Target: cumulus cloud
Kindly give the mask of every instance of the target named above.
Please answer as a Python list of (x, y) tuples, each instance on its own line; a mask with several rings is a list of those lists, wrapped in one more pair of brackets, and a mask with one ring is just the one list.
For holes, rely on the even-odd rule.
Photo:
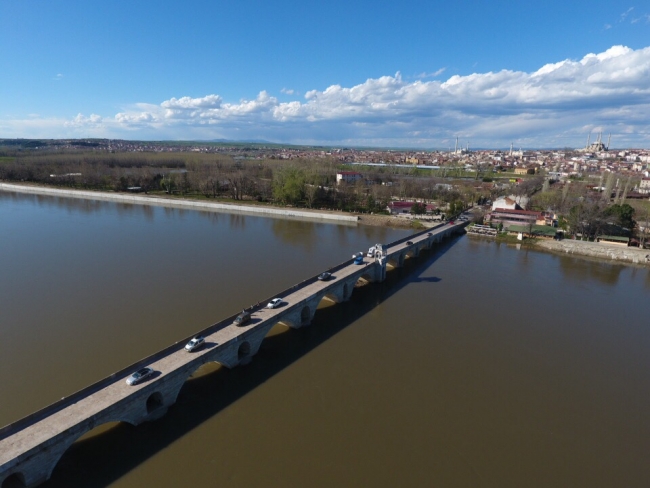
[[(260, 137), (289, 142), (309, 140), (319, 142), (364, 143), (371, 139), (383, 139), (389, 144), (427, 141), (431, 145), (460, 131), (484, 144), (495, 139), (535, 138), (540, 141), (578, 133), (590, 120), (612, 127), (627, 125), (628, 118), (617, 110), (626, 107), (638, 113), (650, 114), (650, 48), (634, 50), (624, 46), (614, 46), (604, 52), (588, 54), (578, 60), (568, 59), (542, 66), (534, 72), (507, 70), (451, 76), (445, 80), (405, 81), (399, 72), (394, 75), (368, 79), (363, 83), (349, 87), (338, 85), (308, 91), (301, 99), (281, 103), (264, 90), (254, 99), (226, 104), (218, 94), (198, 98), (173, 98), (149, 109), (118, 114), (115, 121), (126, 126), (213, 126), (220, 136)], [(637, 133), (647, 138), (650, 115), (644, 115), (632, 122)], [(431, 75), (442, 74), (443, 68)]]
[(200, 98), (183, 97), (179, 99), (173, 98), (160, 104), (163, 108), (184, 110), (191, 109), (199, 109), (218, 108), (221, 106), (222, 98), (217, 95), (210, 95)]
[[(300, 97), (287, 88), (281, 91), (295, 99), (282, 102), (264, 90), (253, 98), (228, 103), (220, 95), (210, 94), (195, 98), (187, 96), (174, 97), (157, 104), (137, 103), (112, 117), (78, 115), (64, 124), (68, 128), (104, 129), (108, 133), (162, 138), (171, 135), (175, 138), (258, 138), (281, 142), (420, 146), (437, 147), (458, 136), (471, 140), (473, 146), (507, 145), (513, 140), (540, 147), (583, 144), (584, 133), (599, 125), (609, 132), (624, 134), (628, 145), (650, 145), (650, 47), (635, 50), (624, 46), (614, 46), (604, 52), (588, 54), (577, 60), (567, 59), (544, 65), (531, 72), (504, 69), (500, 71), (449, 76), (445, 79), (429, 79), (405, 80), (400, 73), (370, 79), (353, 86), (332, 85), (323, 89), (312, 89)], [(438, 76), (444, 72), (442, 68), (431, 74)]]
[(80, 113), (72, 119), (65, 122), (64, 124), (66, 127), (79, 128), (97, 128), (102, 126), (103, 118), (96, 114), (92, 114), (87, 117)]

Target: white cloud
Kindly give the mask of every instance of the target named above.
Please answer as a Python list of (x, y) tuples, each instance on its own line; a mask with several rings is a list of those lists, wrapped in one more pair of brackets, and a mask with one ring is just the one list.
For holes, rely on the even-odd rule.
[(92, 114), (87, 117), (80, 113), (76, 117), (64, 123), (65, 127), (82, 128), (97, 128), (102, 126), (103, 121), (102, 117), (96, 114)]
[(635, 24), (641, 21), (645, 21), (645, 23), (650, 23), (650, 14), (646, 13), (638, 17), (631, 19), (630, 23), (633, 24)]
[(201, 98), (191, 98), (186, 96), (179, 99), (173, 98), (162, 103), (161, 106), (168, 109), (179, 109), (183, 110), (188, 109), (200, 109), (219, 108), (223, 99), (217, 95), (209, 95)]
[(634, 9), (634, 7), (630, 7), (624, 12), (620, 15), (619, 23), (620, 22), (624, 22), (629, 15)]
[(373, 78), (354, 86), (333, 85), (321, 90), (310, 90), (301, 99), (282, 102), (263, 90), (255, 98), (229, 103), (216, 93), (196, 98), (185, 96), (170, 99), (158, 104), (137, 103), (112, 117), (78, 115), (62, 124), (65, 128), (101, 132), (111, 137), (268, 139), (279, 142), (425, 146), (435, 147), (457, 135), (470, 140), (473, 146), (503, 146), (512, 141), (526, 141), (533, 146), (582, 145), (586, 128), (601, 126), (612, 132), (614, 146), (617, 132), (631, 145), (650, 144), (650, 47), (634, 50), (624, 46), (614, 46), (604, 52), (588, 54), (578, 60), (569, 59), (547, 64), (532, 72), (510, 70), (449, 76), (446, 80), (404, 80), (399, 72), (392, 76)]
[(283, 88), (279, 91), (281, 91), (281, 93), (289, 95), (293, 95), (295, 92), (295, 90), (291, 89)]
[(417, 79), (420, 79), (433, 78), (437, 77), (446, 71), (446, 67), (442, 67), (442, 68), (430, 73), (423, 72), (416, 76)]

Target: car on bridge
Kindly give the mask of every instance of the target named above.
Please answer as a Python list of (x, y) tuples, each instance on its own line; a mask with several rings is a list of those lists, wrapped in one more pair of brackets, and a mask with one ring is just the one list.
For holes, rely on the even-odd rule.
[(191, 352), (200, 348), (205, 344), (205, 338), (199, 335), (193, 338), (186, 344), (185, 349), (186, 351)]
[(274, 298), (267, 304), (266, 308), (273, 309), (277, 308), (278, 307), (282, 304), (283, 301), (282, 298)]
[(251, 313), (244, 310), (243, 312), (238, 315), (234, 321), (234, 324), (238, 326), (242, 326), (251, 321)]
[(332, 276), (331, 273), (327, 272), (323, 272), (316, 278), (320, 281), (328, 281), (330, 280)]
[(144, 367), (133, 373), (126, 381), (127, 385), (133, 386), (151, 377), (156, 372), (152, 368), (148, 367)]

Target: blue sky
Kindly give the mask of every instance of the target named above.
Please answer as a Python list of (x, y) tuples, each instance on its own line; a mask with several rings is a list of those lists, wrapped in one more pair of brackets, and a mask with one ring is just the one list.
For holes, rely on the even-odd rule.
[(0, 11), (0, 138), (66, 138), (96, 137), (154, 140), (224, 139), (257, 140), (302, 144), (394, 146), (422, 148), (447, 148), (457, 138), (473, 147), (558, 147), (584, 145), (589, 132), (611, 132), (613, 147), (650, 147), (650, 3), (644, 2), (548, 0), (527, 5), (514, 1), (420, 1), (382, 2), (333, 0), (322, 2), (225, 0), (173, 2), (162, 0), (96, 2), (64, 0), (1, 0)]

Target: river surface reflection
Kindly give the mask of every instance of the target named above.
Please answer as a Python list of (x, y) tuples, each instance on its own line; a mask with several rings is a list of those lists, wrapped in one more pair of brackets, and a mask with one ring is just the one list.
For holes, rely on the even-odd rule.
[[(99, 427), (67, 452), (46, 487), (294, 486), (448, 486), (453, 487), (648, 486), (650, 444), (650, 334), (648, 325), (650, 280), (648, 270), (529, 251), (463, 237), (447, 243), (391, 272), (386, 282), (357, 289), (349, 303), (319, 309), (311, 328), (273, 331), (249, 366), (232, 369), (202, 367), (184, 387), (176, 404), (162, 420), (134, 428), (120, 423), (103, 432)], [(0, 332), (0, 424), (11, 422), (217, 320), (350, 257), (353, 252), (406, 235), (402, 230), (352, 226), (0, 193)]]

